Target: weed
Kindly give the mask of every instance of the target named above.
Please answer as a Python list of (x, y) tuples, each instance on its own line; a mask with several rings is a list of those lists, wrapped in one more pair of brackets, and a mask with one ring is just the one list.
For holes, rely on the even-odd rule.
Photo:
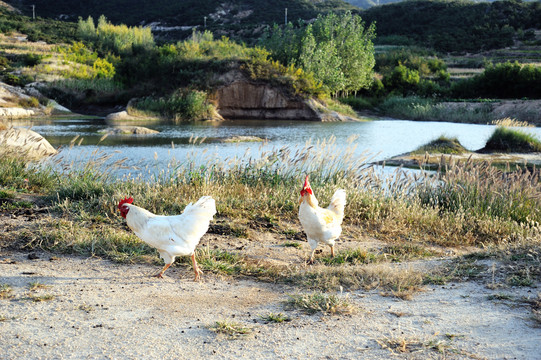
[(38, 289), (45, 289), (50, 287), (51, 286), (38, 282), (40, 281), (36, 281), (34, 282), (30, 282), (28, 286), (30, 291), (34, 291)]
[(50, 301), (55, 299), (55, 296), (51, 294), (46, 294), (42, 295), (38, 295), (40, 296), (34, 295), (32, 295), (28, 296), (28, 299), (33, 301), (34, 302), (39, 302)]
[(302, 246), (302, 244), (298, 242), (286, 242), (282, 244), (282, 246), (287, 247), (301, 248)]
[(500, 300), (498, 301), (512, 300), (514, 299), (512, 295), (508, 294), (500, 293), (496, 294), (492, 294), (488, 296), (487, 297), (488, 300)]
[(228, 338), (233, 339), (248, 335), (252, 332), (252, 329), (239, 323), (225, 320), (223, 321), (216, 321), (214, 325), (213, 325), (208, 328), (218, 334), (222, 334), (227, 336)]
[(306, 294), (290, 295), (286, 305), (291, 308), (295, 309), (299, 309), (308, 314), (314, 314), (320, 312), (327, 314), (349, 314), (354, 312), (355, 308), (347, 299), (336, 295), (330, 295), (319, 292), (315, 292), (310, 294)]
[(95, 309), (91, 306), (93, 305), (82, 304), (78, 306), (78, 309), (83, 311), (87, 313), (88, 313), (94, 310)]
[(518, 269), (509, 275), (506, 280), (506, 283), (512, 286), (532, 286), (534, 281), (533, 281), (529, 267), (524, 267), (526, 268), (522, 268)]
[(282, 313), (273, 313), (271, 312), (265, 315), (261, 315), (260, 318), (267, 323), (272, 323), (270, 322), (279, 323), (291, 321), (291, 318), (286, 315)]
[(0, 299), (9, 299), (13, 297), (12, 291), (13, 291), (12, 287), (10, 285), (6, 284), (0, 284)]

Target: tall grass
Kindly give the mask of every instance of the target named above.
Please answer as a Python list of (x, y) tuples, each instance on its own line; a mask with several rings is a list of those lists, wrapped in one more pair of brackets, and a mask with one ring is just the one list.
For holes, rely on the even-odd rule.
[[(128, 245), (133, 239), (122, 230), (109, 230), (124, 224), (117, 211), (118, 200), (126, 196), (132, 196), (136, 204), (158, 214), (179, 214), (188, 203), (204, 195), (212, 195), (217, 201), (218, 217), (242, 227), (249, 227), (251, 222), (273, 215), (277, 222), (297, 222), (298, 194), (304, 175), (310, 174), (314, 193), (324, 206), (338, 187), (346, 189), (348, 202), (345, 211), (344, 228), (349, 234), (361, 233), (385, 241), (400, 244), (404, 242), (450, 246), (536, 241), (541, 235), (541, 192), (540, 173), (538, 169), (518, 169), (512, 172), (501, 171), (486, 164), (467, 163), (450, 164), (435, 175), (420, 172), (413, 174), (397, 169), (393, 174), (383, 176), (370, 166), (367, 157), (358, 157), (352, 145), (342, 150), (332, 138), (319, 142), (307, 142), (303, 148), (284, 147), (264, 152), (260, 158), (243, 157), (220, 161), (211, 157), (201, 166), (192, 158), (156, 172), (149, 177), (129, 177), (117, 179), (101, 167), (107, 158), (97, 153), (93, 160), (78, 170), (57, 171), (53, 168), (28, 167), (18, 159), (0, 158), (0, 186), (24, 189), (28, 184), (33, 192), (41, 192), (67, 224), (53, 230), (28, 233), (24, 237), (29, 244), (63, 252), (73, 251), (115, 258), (145, 255), (147, 250)], [(227, 259), (220, 254), (209, 254), (208, 268), (219, 267)], [(76, 229), (82, 229), (89, 224), (93, 225), (87, 230), (80, 230), (80, 241), (74, 242), (70, 234)], [(106, 247), (107, 240), (114, 239), (118, 246)], [(372, 262), (367, 258), (359, 263)]]
[(403, 119), (422, 120), (431, 120), (470, 123), (488, 123), (491, 119), (491, 108), (490, 104), (486, 104), (472, 111), (464, 107), (460, 107), (450, 110), (446, 105), (427, 98), (413, 97), (401, 97), (391, 96), (383, 101), (378, 107), (380, 111), (390, 116)]

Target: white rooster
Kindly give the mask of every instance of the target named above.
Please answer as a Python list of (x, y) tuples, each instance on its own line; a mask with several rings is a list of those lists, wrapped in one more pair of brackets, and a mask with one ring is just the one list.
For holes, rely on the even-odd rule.
[(318, 206), (318, 201), (314, 195), (309, 183), (307, 174), (304, 185), (300, 193), (299, 219), (304, 230), (307, 236), (307, 239), (311, 248), (311, 254), (308, 263), (311, 264), (314, 262), (314, 253), (319, 243), (323, 243), (329, 246), (331, 250), (331, 256), (334, 256), (334, 250), (335, 240), (339, 238), (342, 230), (341, 226), (344, 214), (344, 209), (346, 202), (346, 192), (342, 189), (337, 190), (331, 199), (330, 204), (327, 208), (322, 208)]
[(208, 230), (210, 221), (216, 213), (215, 200), (209, 196), (202, 196), (195, 204), (189, 203), (181, 215), (171, 216), (159, 216), (132, 204), (133, 198), (126, 198), (121, 200), (118, 206), (122, 217), (126, 218), (128, 227), (144, 242), (157, 249), (165, 263), (164, 267), (155, 277), (163, 278), (163, 274), (172, 264), (177, 256), (191, 256), (196, 282), (200, 277), (201, 271), (197, 264), (194, 251), (201, 238)]

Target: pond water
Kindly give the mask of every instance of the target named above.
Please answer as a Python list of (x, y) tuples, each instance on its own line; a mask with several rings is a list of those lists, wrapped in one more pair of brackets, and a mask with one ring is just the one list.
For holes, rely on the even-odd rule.
[[(471, 150), (482, 148), (496, 127), (492, 125), (483, 125), (440, 122), (424, 122), (388, 119), (360, 122), (337, 122), (329, 123), (298, 121), (270, 121), (248, 120), (192, 123), (178, 125), (152, 122), (136, 124), (160, 131), (157, 135), (110, 135), (101, 141), (103, 135), (98, 132), (111, 126), (101, 120), (83, 120), (75, 118), (68, 120), (61, 120), (32, 123), (32, 129), (42, 135), (55, 147), (60, 147), (60, 155), (67, 161), (82, 162), (97, 150), (102, 153), (111, 155), (111, 160), (125, 159), (125, 165), (140, 168), (165, 166), (173, 160), (182, 161), (188, 157), (197, 159), (198, 155), (225, 160), (235, 157), (248, 158), (258, 158), (262, 151), (284, 147), (301, 148), (310, 140), (313, 144), (335, 136), (335, 150), (340, 151), (351, 145), (356, 145), (355, 156), (368, 152), (372, 160), (381, 160), (411, 151), (442, 135), (458, 138), (462, 145)], [(221, 140), (235, 136), (254, 136), (267, 140), (264, 142), (223, 143)], [(533, 134), (541, 139), (541, 128), (523, 128), (522, 130)], [(70, 147), (70, 142), (75, 136), (79, 136), (76, 142), (81, 144)], [(352, 144), (348, 144), (348, 139), (353, 139)], [(198, 139), (194, 144), (190, 139)], [(21, 123), (25, 128), (30, 125)]]

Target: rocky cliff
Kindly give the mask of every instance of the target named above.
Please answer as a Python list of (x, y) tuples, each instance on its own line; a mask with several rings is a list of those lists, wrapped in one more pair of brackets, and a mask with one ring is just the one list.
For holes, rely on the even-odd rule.
[(333, 121), (352, 121), (359, 120), (341, 115), (326, 108), (324, 104), (316, 100), (288, 94), (279, 87), (274, 87), (267, 83), (260, 83), (249, 80), (239, 71), (233, 71), (222, 76), (220, 80), (224, 85), (218, 88), (211, 96), (216, 104), (218, 113), (225, 119), (265, 119), (288, 120)]

